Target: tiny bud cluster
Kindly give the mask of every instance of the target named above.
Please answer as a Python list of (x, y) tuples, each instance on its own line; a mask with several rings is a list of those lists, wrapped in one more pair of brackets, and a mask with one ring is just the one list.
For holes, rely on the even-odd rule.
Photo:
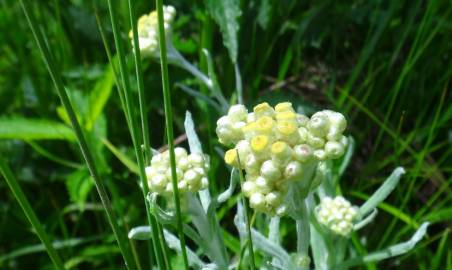
[[(195, 192), (208, 187), (208, 180), (206, 173), (208, 165), (205, 155), (196, 153), (188, 154), (184, 148), (176, 147), (175, 149), (176, 171), (179, 194), (182, 196), (188, 192)], [(151, 165), (145, 168), (148, 184), (151, 192), (155, 192), (165, 197), (172, 197), (173, 195), (172, 175), (170, 163), (169, 150), (153, 156), (151, 161)]]
[(348, 236), (353, 228), (353, 222), (357, 216), (358, 210), (356, 206), (352, 206), (350, 202), (345, 199), (341, 196), (338, 196), (333, 199), (329, 197), (322, 198), (320, 205), (316, 206), (316, 215), (319, 222), (326, 227), (336, 234), (344, 236)]
[[(157, 11), (155, 10), (146, 15), (141, 16), (138, 21), (137, 26), (139, 42), (140, 50), (142, 56), (149, 56), (153, 57), (158, 56), (159, 52), (158, 27), (158, 20)], [(165, 33), (167, 37), (171, 36), (171, 25), (176, 15), (176, 9), (172, 6), (163, 6), (163, 13)], [(130, 30), (129, 35), (130, 39), (133, 40), (133, 34)]]
[(346, 127), (346, 120), (342, 114), (327, 110), (317, 112), (310, 118), (302, 114), (296, 113), (290, 102), (279, 103), (275, 107), (271, 107), (268, 103), (264, 102), (254, 107), (253, 112), (249, 113), (245, 106), (239, 104), (231, 106), (227, 114), (218, 120), (216, 132), (220, 142), (234, 147), (226, 152), (224, 158), (226, 163), (237, 168), (243, 168), (246, 173), (246, 180), (242, 186), (242, 192), (250, 199), (250, 206), (256, 210), (272, 215), (284, 215), (287, 211), (287, 207), (283, 199), (287, 193), (288, 185), (293, 181), (301, 181), (307, 167), (324, 160), (338, 158), (343, 155), (346, 144), (346, 137), (342, 135)]

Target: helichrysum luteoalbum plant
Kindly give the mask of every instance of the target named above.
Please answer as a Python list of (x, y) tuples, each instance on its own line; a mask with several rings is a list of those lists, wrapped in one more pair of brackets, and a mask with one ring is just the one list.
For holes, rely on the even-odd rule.
[[(154, 57), (158, 57), (159, 53), (159, 42), (157, 13), (155, 10), (142, 16), (138, 20), (138, 35), (141, 55), (144, 57), (149, 56)], [(164, 6), (163, 8), (164, 26), (166, 34), (166, 39), (171, 40), (172, 31), (171, 27), (173, 22), (176, 15), (176, 9), (172, 6)], [(132, 32), (130, 30), (129, 35), (130, 39), (133, 39)]]
[[(201, 96), (220, 113), (228, 113), (218, 119), (216, 130), (219, 142), (230, 148), (224, 154), (224, 162), (233, 167), (228, 189), (218, 194), (210, 194), (207, 177), (208, 161), (204, 154), (191, 117), (187, 112), (185, 127), (191, 154), (179, 147), (175, 149), (177, 187), (183, 203), (184, 214), (190, 216), (191, 224), (196, 230), (185, 224), (184, 232), (207, 256), (198, 257), (197, 253), (186, 246), (189, 263), (194, 269), (229, 269), (242, 267), (242, 256), (253, 257), (251, 246), (264, 254), (261, 264), (266, 269), (310, 269), (313, 264), (315, 269), (324, 270), (335, 268), (346, 268), (363, 262), (376, 261), (402, 254), (410, 250), (424, 235), (428, 224), (423, 224), (409, 241), (387, 248), (391, 252), (379, 251), (362, 256), (347, 252), (354, 247), (346, 244), (350, 235), (371, 222), (377, 213), (376, 207), (396, 186), (404, 170), (399, 167), (370, 198), (360, 206), (355, 206), (337, 193), (341, 172), (333, 171), (335, 165), (345, 170), (353, 150), (353, 140), (344, 136), (347, 125), (345, 117), (340, 113), (329, 110), (322, 110), (309, 116), (297, 112), (290, 102), (282, 102), (273, 107), (265, 102), (254, 107), (252, 113), (242, 104), (229, 106), (216, 79), (213, 63), (208, 52), (204, 50), (208, 65), (208, 76), (200, 71), (183, 57), (174, 47), (171, 40), (171, 26), (177, 11), (168, 5), (164, 10), (164, 26), (167, 37), (167, 51), (168, 61), (188, 71), (210, 90), (210, 96), (205, 96), (181, 84), (181, 89), (197, 97)], [(215, 210), (233, 195), (238, 178), (239, 169), (246, 173), (241, 186), (241, 192), (247, 199), (252, 209), (270, 221), (267, 235), (255, 229), (246, 215), (247, 204), (237, 203), (234, 223), (238, 231), (241, 245), (252, 242), (248, 252), (240, 252), (238, 261), (228, 252), (223, 238), (224, 234), (216, 217)], [(150, 166), (145, 169), (150, 190), (149, 199), (153, 213), (162, 224), (174, 224), (174, 210), (171, 206), (173, 189), (168, 151), (152, 157)], [(141, 54), (153, 58), (160, 58), (156, 11), (140, 18), (138, 22), (138, 32)], [(289, 215), (296, 228), (297, 250), (289, 252), (280, 244), (280, 216)], [(164, 235), (169, 247), (180, 252), (182, 242), (168, 230), (164, 229)], [(149, 227), (137, 227), (129, 233), (130, 238), (145, 239), (149, 238)], [(168, 199), (169, 213), (158, 205), (158, 195)], [(240, 74), (236, 74), (236, 85), (242, 87)], [(218, 182), (225, 178), (216, 176)], [(241, 101), (241, 91), (237, 91)]]
[[(205, 155), (197, 153), (188, 154), (184, 148), (180, 147), (175, 147), (176, 170), (179, 194), (182, 196), (188, 192), (195, 193), (202, 189), (206, 189), (208, 186), (208, 180), (206, 176), (207, 175), (208, 163)], [(151, 162), (151, 166), (146, 167), (146, 174), (148, 181), (150, 191), (171, 199), (173, 195), (173, 186), (171, 180), (171, 173), (169, 153), (168, 150), (164, 152), (153, 156)]]
[(298, 181), (307, 182), (306, 189), (311, 189), (310, 183), (316, 164), (325, 160), (338, 158), (343, 155), (347, 140), (343, 133), (346, 127), (346, 120), (342, 114), (327, 110), (317, 112), (310, 118), (302, 114), (296, 113), (290, 102), (278, 103), (274, 108), (267, 103), (262, 103), (254, 107), (253, 112), (248, 113), (247, 109), (242, 105), (231, 106), (227, 114), (218, 120), (216, 130), (220, 143), (235, 146), (226, 152), (224, 159), (226, 163), (237, 168), (241, 166), (246, 172), (246, 180), (242, 186), (242, 192), (249, 198), (250, 206), (256, 210), (273, 215), (285, 215), (288, 209), (284, 200), (291, 182)]

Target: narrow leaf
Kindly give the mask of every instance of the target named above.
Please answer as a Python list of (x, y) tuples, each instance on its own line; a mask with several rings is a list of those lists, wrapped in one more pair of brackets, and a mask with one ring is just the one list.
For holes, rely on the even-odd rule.
[(359, 212), (360, 216), (363, 217), (365, 216), (375, 208), (377, 207), (380, 202), (384, 201), (397, 185), (401, 177), (406, 171), (401, 167), (397, 167), (393, 172), (376, 192), (360, 207)]
[(41, 140), (48, 139), (50, 140), (57, 139), (73, 141), (75, 140), (75, 136), (73, 131), (70, 127), (58, 122), (50, 120), (40, 119), (35, 119), (19, 117), (14, 117), (10, 118), (2, 117), (0, 120), (0, 139), (9, 139), (32, 140)]

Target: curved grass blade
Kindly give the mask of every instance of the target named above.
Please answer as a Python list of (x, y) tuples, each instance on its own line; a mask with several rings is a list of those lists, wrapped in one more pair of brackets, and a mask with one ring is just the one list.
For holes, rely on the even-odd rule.
[(7, 183), (15, 197), (31, 224), (35, 230), (39, 238), (44, 245), (47, 252), (52, 261), (57, 269), (65, 269), (61, 259), (54, 248), (48, 237), (29, 202), (22, 190), (16, 179), (8, 166), (4, 160), (0, 158), (0, 169)]
[(130, 250), (129, 245), (124, 233), (120, 228), (117, 222), (117, 219), (111, 207), (111, 203), (103, 183), (100, 178), (92, 153), (88, 146), (85, 136), (77, 119), (76, 115), (63, 84), (62, 78), (55, 65), (52, 56), (45, 38), (42, 33), (38, 28), (39, 25), (31, 12), (29, 11), (28, 4), (25, 4), (25, 0), (20, 0), (20, 3), (39, 49), (46, 66), (53, 81), (61, 101), (70, 120), (81, 150), (89, 170), (95, 183), (96, 188), (107, 215), (107, 218), (111, 226), (126, 265), (130, 269), (136, 269), (135, 264)]

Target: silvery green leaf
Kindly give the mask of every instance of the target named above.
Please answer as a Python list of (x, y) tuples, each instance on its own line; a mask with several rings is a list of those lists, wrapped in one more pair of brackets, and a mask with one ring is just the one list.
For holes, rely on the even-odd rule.
[(217, 100), (221, 106), (221, 113), (226, 113), (228, 109), (229, 105), (222, 92), (217, 80), (213, 62), (212, 58), (208, 50), (207, 49), (203, 49), (202, 51), (206, 58), (207, 62), (208, 75), (210, 79), (212, 85), (210, 89), (212, 93), (212, 94)]
[(359, 223), (354, 224), (353, 229), (354, 230), (356, 231), (362, 228), (374, 220), (378, 212), (378, 211), (375, 207), (372, 212), (365, 217), (365, 218), (358, 222)]
[[(140, 240), (147, 240), (151, 238), (151, 228), (148, 226), (139, 226), (130, 230), (128, 234), (129, 239)], [(180, 241), (178, 238), (166, 230), (164, 229), (163, 233), (168, 246), (179, 253), (181, 252)], [(205, 266), (205, 263), (192, 251), (187, 247), (187, 253), (190, 266), (196, 266), (201, 268)]]
[[(168, 247), (174, 250), (180, 254), (181, 250), (180, 240), (175, 236), (168, 231), (164, 229), (163, 231), (165, 240), (167, 243)], [(188, 247), (186, 247), (187, 257), (188, 257), (189, 265), (193, 267), (195, 266), (200, 268), (202, 269), (207, 265)]]
[(389, 177), (385, 181), (381, 187), (360, 207), (359, 211), (359, 215), (362, 217), (366, 216), (373, 209), (377, 207), (379, 203), (385, 200), (390, 193), (391, 193), (398, 183), (401, 177), (406, 171), (401, 167), (397, 167)]
[(217, 199), (217, 203), (222, 203), (224, 202), (231, 197), (235, 189), (236, 185), (239, 181), (239, 177), (237, 169), (233, 168), (230, 175), (230, 181), (228, 189), (227, 189), (219, 195)]
[[(262, 252), (279, 260), (279, 263), (284, 266), (284, 269), (295, 269), (295, 267), (292, 263), (290, 256), (282, 247), (272, 242), (265, 237), (259, 232), (252, 228), (251, 233), (254, 248)], [(247, 232), (245, 222), (244, 220), (243, 207), (239, 202), (237, 205), (237, 213), (234, 219), (235, 226), (238, 230), (241, 239), (247, 239)]]
[(194, 123), (190, 112), (186, 110), (186, 115), (185, 119), (184, 124), (185, 129), (189, 144), (190, 152), (193, 153), (198, 153), (202, 154), (202, 147), (198, 136), (196, 132)]
[(348, 138), (347, 136), (347, 143), (348, 141), (347, 149), (341, 164), (339, 168), (338, 177), (342, 176), (349, 164), (351, 160), (354, 150), (355, 146), (355, 142), (353, 138), (354, 137), (349, 136)]
[(149, 226), (140, 226), (133, 228), (129, 231), (128, 236), (129, 239), (140, 240), (147, 240), (151, 238), (151, 230)]
[(240, 0), (204, 0), (206, 6), (209, 13), (219, 26), (222, 34), (223, 40), (224, 45), (228, 50), (230, 58), (233, 63), (237, 63), (237, 54), (238, 50), (237, 33), (239, 29), (238, 18), (241, 14), (240, 7)]
[(374, 262), (401, 255), (408, 252), (413, 249), (418, 242), (423, 238), (426, 233), (429, 223), (425, 221), (420, 227), (411, 238), (411, 239), (405, 242), (394, 245), (382, 250), (370, 253), (364, 256), (360, 256), (347, 260), (342, 263), (335, 266), (334, 269), (346, 269), (350, 267), (370, 262)]
[(311, 224), (310, 228), (311, 234), (310, 240), (311, 244), (311, 249), (312, 251), (315, 268), (317, 270), (328, 270), (328, 263), (329, 253), (325, 242), (321, 234), (317, 229), (316, 227)]
[(280, 225), (280, 217), (276, 216), (271, 218), (269, 226), (269, 235), (268, 239), (272, 242), (279, 244), (280, 242), (280, 231), (279, 233)]

